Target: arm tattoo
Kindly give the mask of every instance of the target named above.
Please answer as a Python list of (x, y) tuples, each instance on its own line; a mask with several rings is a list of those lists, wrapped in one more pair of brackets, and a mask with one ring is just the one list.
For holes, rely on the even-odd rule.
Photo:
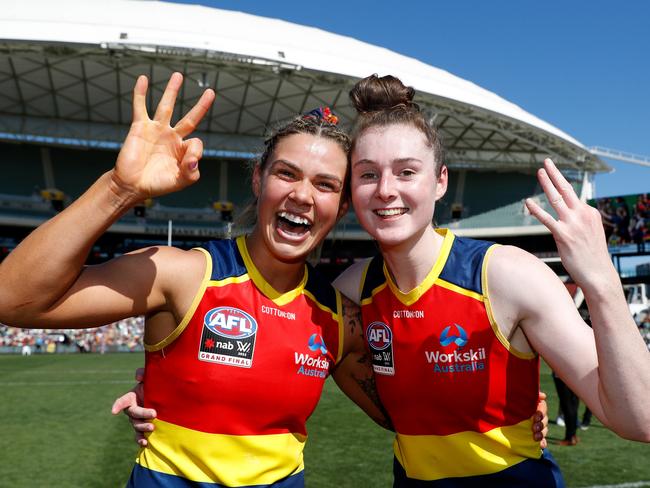
[[(377, 389), (374, 374), (371, 374), (365, 378), (353, 377), (361, 389), (366, 395), (380, 411), (383, 415), (384, 418), (373, 418), (374, 421), (386, 429), (394, 431), (394, 428), (387, 412), (381, 401)], [(368, 364), (370, 368), (372, 368), (368, 354), (364, 354), (356, 361), (361, 364), (362, 363)]]
[(349, 327), (351, 335), (357, 334), (362, 335), (361, 318), (360, 307), (355, 303), (343, 296), (342, 299), (342, 304), (344, 321), (345, 325)]

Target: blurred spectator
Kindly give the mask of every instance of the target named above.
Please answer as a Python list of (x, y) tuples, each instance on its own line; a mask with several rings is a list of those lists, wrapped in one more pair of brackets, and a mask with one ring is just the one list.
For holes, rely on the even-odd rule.
[(71, 329), (54, 331), (43, 329), (28, 330), (9, 327), (0, 324), (0, 352), (10, 352), (17, 353), (22, 352), (24, 346), (34, 347), (36, 353), (47, 352), (91, 352), (142, 351), (142, 339), (144, 331), (144, 317), (131, 317), (99, 328), (87, 329)]

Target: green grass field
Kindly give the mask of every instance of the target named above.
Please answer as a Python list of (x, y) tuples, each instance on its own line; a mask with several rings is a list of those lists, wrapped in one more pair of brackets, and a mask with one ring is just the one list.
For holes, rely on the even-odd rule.
[[(143, 364), (143, 356), (139, 354), (101, 355), (77, 355), (0, 356), (0, 487), (122, 487), (127, 479), (137, 450), (126, 418), (122, 415), (113, 418), (109, 410), (113, 399), (131, 387), (134, 368)], [(333, 383), (328, 382), (323, 398), (309, 425), (310, 439), (306, 450), (307, 484), (310, 488), (333, 487), (390, 487), (392, 465), (391, 434), (376, 427), (338, 391)], [(629, 483), (629, 487), (650, 486), (650, 446), (620, 439), (597, 424), (587, 431), (579, 433), (582, 442), (576, 447), (550, 446), (563, 471), (569, 487), (583, 487)], [(550, 412), (556, 412), (557, 404), (549, 371), (545, 368), (542, 375), (542, 387), (549, 395)], [(563, 429), (551, 425), (550, 441), (563, 437)]]

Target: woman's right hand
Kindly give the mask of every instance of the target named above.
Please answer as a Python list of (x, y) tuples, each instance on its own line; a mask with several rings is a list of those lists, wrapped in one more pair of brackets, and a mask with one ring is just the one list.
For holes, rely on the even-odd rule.
[(111, 411), (115, 415), (123, 412), (128, 416), (134, 430), (136, 442), (142, 447), (147, 446), (146, 434), (152, 432), (155, 427), (152, 422), (156, 417), (156, 410), (143, 407), (144, 403), (144, 393), (143, 389), (144, 383), (144, 368), (137, 368), (135, 378), (138, 383), (131, 390), (114, 401)]
[(140, 76), (137, 80), (133, 93), (133, 119), (129, 132), (117, 159), (112, 175), (113, 190), (121, 196), (126, 195), (134, 202), (180, 190), (197, 181), (199, 177), (198, 162), (202, 155), (203, 145), (199, 138), (185, 139), (198, 125), (210, 108), (216, 95), (213, 90), (207, 89), (189, 112), (173, 128), (170, 124), (177, 95), (183, 81), (181, 73), (173, 73), (169, 81), (152, 120), (148, 115), (146, 105), (148, 81), (146, 76)]

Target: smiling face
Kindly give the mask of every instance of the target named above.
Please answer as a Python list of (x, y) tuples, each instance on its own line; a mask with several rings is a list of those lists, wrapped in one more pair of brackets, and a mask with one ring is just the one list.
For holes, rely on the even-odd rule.
[(370, 128), (358, 137), (352, 154), (351, 185), (353, 206), (363, 228), (385, 249), (415, 242), (431, 227), (436, 201), (444, 195), (447, 185), (447, 172), (445, 166), (437, 179), (433, 150), (427, 144), (424, 136), (416, 127), (401, 124)]
[(337, 143), (329, 139), (308, 134), (293, 134), (280, 140), (270, 155), (263, 171), (256, 168), (253, 178), (253, 190), (258, 199), (257, 210), (258, 217), (256, 225), (248, 240), (249, 252), (260, 261), (268, 258), (287, 263), (303, 262), (307, 256), (327, 235), (341, 215), (347, 210), (347, 205), (341, 202), (347, 168), (347, 155)]

